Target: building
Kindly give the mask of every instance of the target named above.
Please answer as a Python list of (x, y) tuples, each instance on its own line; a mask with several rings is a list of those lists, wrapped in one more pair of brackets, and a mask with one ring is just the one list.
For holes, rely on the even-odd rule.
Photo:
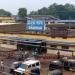
[(2, 17), (1, 15), (0, 19), (0, 23), (15, 23), (16, 22), (14, 17), (10, 17), (4, 16)]
[(58, 19), (56, 20), (50, 19), (52, 20), (47, 20), (48, 24), (53, 23), (61, 24), (61, 23), (65, 24), (63, 23), (68, 24), (75, 24), (75, 20), (62, 20)]
[(38, 19), (47, 20), (57, 20), (59, 18), (56, 18), (50, 15), (28, 15), (29, 16), (26, 18), (30, 19), (35, 19), (40, 20)]
[(55, 24), (51, 23), (53, 24), (48, 24), (46, 25), (47, 29), (47, 33), (52, 37), (75, 37), (75, 33), (74, 35), (75, 31), (75, 24), (70, 24), (72, 23), (68, 24), (64, 23), (65, 24), (61, 23), (53, 23)]

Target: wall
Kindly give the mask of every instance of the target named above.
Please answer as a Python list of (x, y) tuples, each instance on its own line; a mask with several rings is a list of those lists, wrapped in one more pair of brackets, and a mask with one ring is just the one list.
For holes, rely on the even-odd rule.
[(12, 24), (8, 25), (0, 25), (0, 33), (25, 33), (25, 25), (23, 24)]

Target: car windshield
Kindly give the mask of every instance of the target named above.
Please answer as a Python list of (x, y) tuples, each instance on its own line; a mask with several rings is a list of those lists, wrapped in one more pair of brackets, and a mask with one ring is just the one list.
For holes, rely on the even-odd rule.
[(20, 68), (25, 69), (27, 68), (27, 65), (26, 64), (22, 64), (21, 63)]
[(70, 63), (71, 68), (72, 67), (75, 67), (75, 63)]
[(60, 69), (62, 68), (58, 65), (54, 64), (50, 64), (49, 69), (51, 70)]

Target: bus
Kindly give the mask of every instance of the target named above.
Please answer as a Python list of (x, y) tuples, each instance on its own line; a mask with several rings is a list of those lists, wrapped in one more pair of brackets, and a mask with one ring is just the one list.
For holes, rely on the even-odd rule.
[(28, 50), (32, 52), (36, 52), (36, 50), (38, 54), (46, 53), (47, 51), (46, 45), (46, 41), (38, 40), (30, 40), (23, 42), (19, 42), (17, 45), (17, 50), (24, 51), (24, 50)]

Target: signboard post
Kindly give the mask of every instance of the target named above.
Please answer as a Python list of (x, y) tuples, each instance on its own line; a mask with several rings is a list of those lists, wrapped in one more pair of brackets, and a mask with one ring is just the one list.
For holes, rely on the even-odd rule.
[(27, 28), (26, 26), (27, 30), (38, 31), (44, 31), (45, 29), (45, 21), (43, 20), (28, 20), (27, 23)]

